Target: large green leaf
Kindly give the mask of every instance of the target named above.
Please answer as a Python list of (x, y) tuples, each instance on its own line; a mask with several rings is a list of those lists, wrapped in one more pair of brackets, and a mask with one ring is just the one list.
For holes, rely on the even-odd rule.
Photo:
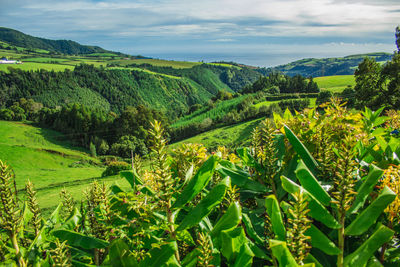
[(258, 168), (259, 168), (258, 164), (254, 158), (250, 153), (249, 148), (245, 147), (244, 148), (242, 147), (243, 148), (238, 148), (236, 151), (238, 155), (242, 160), (245, 165), (249, 167)]
[(285, 125), (284, 128), (285, 133), (287, 137), (294, 148), (294, 149), (299, 155), (303, 160), (306, 165), (311, 171), (312, 173), (316, 173), (318, 166), (318, 164), (307, 149), (297, 137), (291, 130), (290, 128)]
[(229, 263), (234, 263), (240, 251), (242, 246), (247, 243), (247, 239), (243, 229), (242, 227), (239, 227), (234, 229), (222, 231), (221, 234), (221, 248), (220, 250), (223, 256), (227, 259)]
[(185, 258), (181, 261), (181, 265), (187, 267), (196, 267), (198, 259), (199, 254), (200, 256), (200, 251), (199, 249), (195, 249), (185, 256)]
[(109, 259), (109, 263), (111, 266), (120, 267), (118, 266), (125, 267), (131, 267), (139, 266), (134, 256), (129, 250), (129, 248), (122, 239), (115, 239), (111, 244), (109, 248), (109, 254), (108, 252)]
[(303, 188), (304, 188), (316, 199), (321, 203), (326, 206), (330, 205), (331, 201), (331, 198), (328, 193), (324, 190), (320, 184), (311, 172), (304, 163), (303, 160), (300, 160), (299, 164), (296, 170), (296, 175), (299, 181)]
[(387, 206), (396, 198), (396, 194), (391, 190), (385, 186), (380, 195), (364, 210), (359, 214), (345, 230), (345, 235), (360, 235), (369, 229), (369, 227), (373, 225), (377, 219)]
[(346, 214), (357, 213), (358, 211), (363, 205), (367, 198), (374, 188), (375, 185), (379, 180), (383, 173), (383, 171), (379, 168), (371, 164), (369, 172), (367, 176), (364, 180), (364, 181), (357, 191), (357, 194), (354, 202), (352, 206)]
[(231, 229), (237, 226), (240, 222), (242, 218), (241, 207), (239, 203), (238, 202), (234, 202), (229, 206), (226, 212), (218, 221), (215, 225), (211, 232), (211, 236), (213, 237), (218, 236), (221, 231)]
[(149, 252), (150, 255), (146, 257), (143, 261), (141, 261), (139, 266), (144, 267), (156, 267), (165, 266), (168, 261), (173, 257), (175, 257), (174, 255), (178, 248), (176, 242), (169, 242), (164, 244), (153, 247)]
[(243, 267), (252, 266), (253, 259), (254, 255), (252, 251), (246, 243), (244, 244), (243, 244), (240, 250), (236, 260), (233, 266), (236, 267)]
[(298, 266), (294, 258), (290, 252), (287, 246), (286, 242), (272, 239), (268, 242), (270, 243), (270, 248), (272, 251), (273, 256), (278, 260), (279, 264), (279, 266), (284, 267), (296, 267)]
[(259, 236), (255, 230), (249, 217), (247, 214), (243, 213), (242, 216), (243, 221), (246, 231), (246, 232), (250, 238), (251, 238), (257, 243), (261, 245), (264, 243), (264, 240)]
[(68, 230), (55, 230), (50, 233), (55, 237), (58, 238), (62, 241), (66, 240), (69, 245), (72, 246), (80, 247), (84, 249), (105, 248), (109, 245), (108, 242), (92, 237), (84, 235), (83, 234)]
[(364, 266), (375, 252), (378, 249), (385, 243), (390, 241), (394, 233), (391, 229), (383, 225), (380, 226), (366, 241), (361, 244), (356, 251), (345, 257), (344, 262), (344, 266)]
[[(143, 185), (143, 181), (142, 180), (136, 172), (137, 171), (121, 171), (120, 174), (120, 176), (126, 179), (130, 185), (131, 185), (132, 189), (136, 190), (136, 186), (139, 185)], [(141, 188), (141, 192), (145, 193), (146, 194), (153, 195), (155, 194), (154, 191), (150, 188), (146, 186), (145, 186)]]
[[(27, 226), (33, 216), (33, 214), (29, 208), (27, 202), (28, 201), (24, 201), (23, 207), (23, 211), (22, 218), (21, 222), (23, 226)], [(24, 232), (22, 231), (21, 231), (22, 233)]]
[(301, 266), (308, 266), (306, 265), (310, 266), (319, 267), (324, 267), (313, 255), (309, 254), (308, 254), (306, 258), (305, 258), (303, 262), (304, 262), (304, 265)]
[(82, 214), (80, 213), (79, 209), (75, 207), (73, 212), (71, 216), (58, 228), (56, 229), (62, 229), (71, 230), (75, 229), (78, 225), (82, 218)]
[(279, 204), (275, 196), (276, 195), (270, 195), (266, 197), (265, 202), (265, 206), (268, 214), (271, 221), (272, 227), (272, 229), (277, 239), (282, 241), (286, 240), (286, 231), (284, 226)]
[(217, 155), (213, 155), (200, 167), (195, 176), (191, 179), (183, 190), (180, 195), (177, 196), (177, 199), (173, 205), (173, 208), (181, 208), (190, 201), (208, 184), (212, 177), (214, 173), (216, 166), (220, 159)]
[(312, 224), (310, 228), (305, 232), (305, 235), (311, 237), (311, 244), (313, 248), (317, 248), (329, 255), (338, 255), (340, 252), (339, 248), (322, 232), (316, 227)]
[(311, 217), (321, 222), (330, 228), (337, 229), (341, 227), (337, 221), (321, 203), (317, 200), (305, 189), (295, 183), (289, 179), (281, 175), (282, 184), (283, 188), (289, 193), (293, 194), (295, 193), (299, 193), (301, 189), (307, 197), (310, 218)]
[(231, 178), (227, 177), (220, 183), (213, 188), (200, 202), (200, 203), (195, 206), (184, 218), (181, 223), (176, 230), (181, 231), (196, 225), (206, 216), (224, 199), (225, 194), (227, 190), (230, 186), (230, 179)]
[(218, 166), (217, 169), (218, 173), (223, 177), (231, 177), (232, 184), (236, 185), (237, 186), (242, 189), (246, 189), (257, 193), (263, 193), (267, 192), (267, 188), (263, 185), (257, 182), (250, 179), (250, 175), (249, 173), (239, 169), (235, 165), (228, 161), (222, 160)]

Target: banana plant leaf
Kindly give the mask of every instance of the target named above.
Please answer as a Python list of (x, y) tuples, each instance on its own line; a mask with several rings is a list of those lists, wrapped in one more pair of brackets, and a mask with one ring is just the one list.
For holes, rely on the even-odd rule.
[(68, 230), (55, 230), (50, 233), (55, 237), (58, 238), (62, 241), (67, 241), (68, 245), (73, 246), (79, 247), (85, 249), (92, 249), (97, 248), (99, 249), (108, 247), (109, 243), (100, 239), (84, 235), (80, 233)]
[(181, 231), (196, 225), (206, 216), (224, 199), (225, 194), (227, 190), (230, 186), (230, 179), (231, 178), (227, 177), (220, 183), (213, 188), (200, 202), (200, 203), (195, 206), (184, 218), (181, 223), (176, 230)]
[(364, 181), (357, 191), (357, 194), (353, 204), (351, 208), (348, 210), (347, 215), (355, 213), (357, 213), (360, 208), (362, 207), (365, 202), (367, 198), (374, 188), (374, 187), (379, 180), (383, 173), (383, 171), (379, 168), (372, 164), (371, 163), (370, 168), (367, 177), (365, 177)]
[(252, 251), (246, 243), (244, 244), (243, 244), (240, 250), (236, 260), (233, 266), (236, 267), (248, 267), (252, 266), (253, 260), (254, 255)]
[[(136, 186), (139, 185), (143, 185), (143, 181), (142, 180), (136, 172), (135, 170), (131, 171), (122, 171), (120, 172), (120, 176), (126, 179), (130, 185), (131, 185), (132, 189), (136, 190)], [(141, 192), (146, 194), (153, 195), (156, 193), (150, 188), (146, 186), (143, 186), (145, 187), (141, 188)]]
[(344, 262), (344, 266), (364, 266), (375, 252), (378, 249), (385, 243), (391, 240), (394, 233), (394, 231), (383, 225), (380, 225), (376, 231), (365, 241), (361, 245), (358, 249), (349, 255), (345, 257)]
[(272, 239), (268, 242), (270, 242), (270, 248), (274, 257), (275, 257), (278, 262), (280, 267), (298, 267), (298, 266), (294, 258), (290, 252), (287, 246), (286, 242)]
[(116, 239), (110, 244), (108, 256), (109, 258), (109, 264), (114, 267), (132, 267), (139, 266), (139, 265), (132, 253), (129, 251), (129, 248), (122, 239)]
[[(337, 221), (322, 204), (311, 195), (306, 189), (302, 188), (303, 192), (308, 198), (308, 207), (310, 210), (309, 215), (316, 220), (321, 222), (327, 226), (333, 229), (339, 229), (341, 226)], [(301, 191), (301, 186), (298, 185), (284, 176), (281, 176), (282, 185), (285, 190), (289, 193), (293, 194)]]
[(380, 195), (365, 209), (359, 214), (345, 230), (345, 235), (361, 235), (371, 227), (376, 221), (380, 215), (389, 204), (396, 198), (396, 194), (386, 186), (385, 186)]
[(152, 248), (149, 252), (150, 255), (146, 257), (143, 261), (140, 262), (139, 266), (142, 267), (156, 267), (165, 266), (165, 263), (169, 261), (171, 258), (175, 258), (175, 256), (174, 255), (178, 248), (176, 242), (169, 242)]
[(299, 164), (295, 172), (298, 179), (303, 188), (304, 188), (316, 199), (321, 203), (326, 206), (329, 206), (332, 200), (328, 193), (324, 190), (318, 181), (304, 163), (303, 160), (300, 160)]
[(311, 244), (313, 248), (317, 248), (329, 255), (338, 255), (340, 252), (339, 248), (322, 232), (316, 227), (312, 224), (310, 228), (305, 232), (305, 235), (311, 237)]
[(222, 160), (218, 166), (217, 169), (218, 173), (223, 177), (231, 177), (232, 183), (242, 189), (245, 189), (251, 191), (255, 193), (263, 193), (267, 192), (267, 188), (263, 185), (258, 182), (255, 181), (250, 179), (250, 174), (240, 169), (230, 162), (225, 160)]
[(290, 128), (285, 125), (284, 129), (286, 136), (291, 144), (294, 148), (294, 149), (303, 160), (306, 165), (310, 170), (313, 174), (315, 174), (318, 168), (318, 164), (311, 154), (307, 149), (297, 137), (291, 130)]
[(75, 229), (78, 225), (82, 218), (82, 215), (78, 208), (75, 207), (73, 212), (71, 216), (58, 228), (56, 229), (62, 229), (71, 230)]
[(242, 219), (242, 215), (241, 208), (240, 204), (237, 202), (233, 202), (228, 208), (226, 212), (218, 221), (211, 232), (211, 237), (215, 237), (219, 235), (221, 231), (226, 230), (228, 230), (234, 228), (239, 224)]
[(246, 228), (246, 232), (250, 238), (252, 238), (257, 244), (262, 245), (264, 244), (264, 240), (259, 236), (255, 230), (249, 217), (247, 214), (243, 213), (242, 215), (242, 219), (245, 227)]
[(265, 201), (265, 205), (266, 209), (271, 221), (272, 227), (272, 229), (277, 239), (282, 241), (286, 240), (286, 231), (283, 222), (282, 216), (280, 210), (279, 204), (275, 196), (276, 195), (270, 195), (266, 197)]
[(205, 162), (203, 164), (199, 169), (196, 174), (188, 183), (181, 193), (181, 194), (177, 196), (177, 199), (174, 204), (172, 208), (176, 209), (181, 208), (187, 203), (193, 199), (196, 195), (202, 191), (204, 187), (208, 184), (212, 177), (214, 173), (215, 169), (217, 165), (220, 160), (220, 157), (216, 155), (213, 155)]
[(243, 245), (247, 243), (247, 239), (243, 229), (242, 227), (238, 227), (238, 228), (227, 230), (222, 231), (220, 236), (221, 242), (221, 247), (220, 251), (222, 254), (227, 260), (231, 264), (235, 262)]

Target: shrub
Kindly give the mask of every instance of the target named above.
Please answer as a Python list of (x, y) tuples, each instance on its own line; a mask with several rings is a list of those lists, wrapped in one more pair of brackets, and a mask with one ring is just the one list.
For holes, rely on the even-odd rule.
[(120, 171), (126, 170), (130, 170), (131, 168), (131, 167), (128, 163), (121, 161), (113, 161), (115, 162), (110, 162), (106, 169), (102, 174), (102, 177), (110, 176), (119, 174)]

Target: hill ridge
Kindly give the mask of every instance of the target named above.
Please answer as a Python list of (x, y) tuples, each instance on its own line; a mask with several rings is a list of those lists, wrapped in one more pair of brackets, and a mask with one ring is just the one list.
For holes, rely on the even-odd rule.
[[(75, 41), (62, 39), (58, 40), (54, 40), (38, 37), (33, 36), (14, 29), (4, 27), (0, 27), (0, 40), (8, 43), (12, 45), (17, 46), (28, 48), (33, 48), (46, 50), (50, 52), (53, 52), (70, 55), (77, 54), (105, 53), (109, 52), (116, 53), (102, 48), (98, 46), (87, 45), (83, 45)], [(116, 54), (122, 54), (121, 52)]]

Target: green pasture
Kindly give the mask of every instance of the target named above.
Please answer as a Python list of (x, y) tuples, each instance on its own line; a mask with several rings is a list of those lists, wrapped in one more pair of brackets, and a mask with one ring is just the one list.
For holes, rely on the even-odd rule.
[(215, 149), (219, 146), (236, 147), (244, 145), (249, 141), (249, 138), (253, 129), (260, 123), (262, 119), (256, 119), (251, 121), (240, 123), (234, 125), (226, 126), (205, 132), (195, 136), (170, 145), (170, 149), (176, 148), (183, 143), (197, 143), (204, 144), (207, 148), (211, 149)]
[(63, 186), (74, 195), (78, 201), (82, 198), (82, 189), (86, 188), (95, 178), (110, 184), (117, 180), (123, 187), (128, 184), (119, 177), (111, 177), (101, 178), (101, 175), (105, 168), (101, 166), (98, 160), (89, 156), (88, 152), (83, 149), (72, 146), (69, 142), (65, 141), (65, 136), (57, 132), (51, 130), (35, 127), (31, 125), (15, 122), (0, 121), (0, 159), (13, 167), (16, 176), (17, 188), (20, 190), (24, 188), (25, 182), (29, 179), (34, 183), (35, 187), (38, 191), (38, 196), (41, 207), (47, 209), (56, 206), (59, 201), (58, 195)]
[(24, 57), (23, 62), (37, 62), (41, 63), (58, 62), (66, 62), (70, 60), (66, 58), (61, 58), (43, 57), (33, 57), (31, 58), (25, 58)]
[(132, 67), (110, 67), (107, 69), (114, 69), (131, 70), (145, 72), (154, 75), (158, 75), (174, 79), (182, 79), (182, 77), (175, 76), (161, 73), (154, 72), (149, 70), (140, 68)]
[(33, 71), (42, 69), (50, 71), (63, 71), (66, 69), (74, 70), (74, 66), (58, 64), (43, 63), (33, 62), (24, 62), (21, 64), (0, 64), (0, 71), (3, 71), (8, 72), (8, 68), (11, 67), (16, 69), (20, 69), (26, 71)]
[(206, 64), (217, 66), (219, 66), (231, 68), (241, 69), (241, 67), (234, 65), (226, 63), (208, 63)]
[(355, 80), (354, 75), (339, 75), (337, 76), (328, 76), (318, 77), (314, 78), (314, 80), (318, 85), (321, 90), (328, 90), (332, 92), (332, 93), (337, 92), (341, 92), (349, 85), (353, 87), (355, 84)]
[(112, 60), (108, 62), (111, 63), (117, 64), (121, 66), (124, 66), (132, 64), (139, 64), (137, 65), (145, 64), (149, 64), (154, 66), (165, 67), (170, 67), (178, 69), (188, 68), (192, 68), (194, 66), (202, 64), (203, 63), (197, 62), (176, 61), (169, 60), (153, 59), (131, 59), (127, 60)]

